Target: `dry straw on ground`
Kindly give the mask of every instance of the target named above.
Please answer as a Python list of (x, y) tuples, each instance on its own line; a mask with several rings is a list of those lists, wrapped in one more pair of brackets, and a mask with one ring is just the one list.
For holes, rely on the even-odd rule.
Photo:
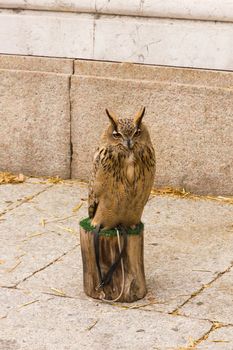
[[(152, 196), (161, 195), (177, 197), (183, 198), (196, 199), (211, 200), (225, 203), (229, 204), (233, 204), (233, 196), (225, 196), (201, 195), (197, 195), (187, 191), (183, 188), (184, 189), (180, 189), (169, 187), (165, 187), (161, 188), (156, 188), (152, 189), (151, 194)], [(0, 184), (15, 184), (25, 182), (27, 178), (25, 175), (21, 174), (16, 175), (9, 172), (0, 172)], [(75, 184), (87, 186), (87, 183), (85, 182), (72, 179), (73, 180), (65, 180), (57, 176), (54, 177), (46, 177), (42, 183), (61, 184)], [(78, 211), (82, 205), (80, 202), (74, 209), (73, 207), (73, 212)]]
[(58, 176), (55, 177), (51, 177), (47, 179), (47, 182), (50, 183), (55, 184), (62, 183), (65, 181)]
[(233, 204), (233, 196), (223, 196), (203, 195), (197, 195), (190, 192), (187, 192), (184, 188), (182, 189), (178, 189), (170, 187), (163, 187), (165, 188), (152, 189), (151, 194), (152, 196), (161, 195), (166, 195), (176, 197), (186, 198), (193, 199), (201, 199), (210, 200), (227, 203), (229, 204)]
[(26, 180), (26, 176), (25, 176), (22, 174), (15, 175), (9, 172), (0, 172), (0, 185), (3, 184), (15, 184), (24, 182)]

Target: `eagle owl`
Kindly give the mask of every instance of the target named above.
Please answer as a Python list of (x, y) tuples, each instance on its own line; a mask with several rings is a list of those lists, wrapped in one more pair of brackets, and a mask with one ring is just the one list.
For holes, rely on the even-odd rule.
[(106, 130), (102, 134), (100, 145), (94, 156), (93, 170), (89, 186), (88, 211), (91, 222), (94, 227), (98, 226), (108, 229), (122, 225), (126, 227), (134, 227), (140, 222), (143, 210), (148, 198), (153, 184), (155, 171), (155, 155), (154, 150), (147, 127), (142, 121), (146, 108), (142, 108), (134, 118), (128, 118), (122, 119), (117, 117), (106, 109), (110, 123)]

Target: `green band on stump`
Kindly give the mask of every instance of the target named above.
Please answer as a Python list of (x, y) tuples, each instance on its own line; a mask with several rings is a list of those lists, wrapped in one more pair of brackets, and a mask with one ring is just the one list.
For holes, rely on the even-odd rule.
[[(94, 230), (94, 228), (91, 224), (91, 221), (89, 217), (80, 221), (80, 225), (84, 230), (89, 232)], [(127, 228), (127, 234), (132, 235), (137, 235), (141, 233), (144, 227), (144, 225), (142, 222), (138, 224), (135, 229)], [(102, 230), (100, 231), (100, 235), (109, 236), (117, 236), (116, 229), (110, 229), (108, 230)]]

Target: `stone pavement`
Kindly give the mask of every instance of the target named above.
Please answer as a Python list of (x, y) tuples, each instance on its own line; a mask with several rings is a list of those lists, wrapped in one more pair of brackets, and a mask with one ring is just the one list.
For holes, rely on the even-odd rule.
[(125, 349), (139, 350), (144, 349), (175, 350), (188, 349), (233, 350), (233, 206), (224, 202), (202, 199), (181, 198), (173, 196), (152, 196), (145, 209), (143, 220), (146, 226), (145, 233), (145, 265), (148, 289), (148, 294), (143, 300), (130, 304), (108, 304), (88, 298), (83, 292), (82, 281), (82, 266), (79, 242), (79, 220), (87, 215), (87, 189), (85, 184), (71, 181), (55, 184), (39, 179), (28, 179), (25, 183), (14, 185), (0, 185), (0, 350), (40, 350)]

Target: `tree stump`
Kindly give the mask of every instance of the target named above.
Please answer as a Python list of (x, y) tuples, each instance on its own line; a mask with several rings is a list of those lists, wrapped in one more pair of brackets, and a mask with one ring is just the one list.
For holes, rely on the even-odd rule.
[[(123, 302), (132, 302), (142, 298), (146, 295), (146, 288), (144, 268), (143, 233), (143, 224), (139, 224), (135, 230), (129, 229), (127, 231), (127, 245), (122, 258), (123, 262), (124, 274), (122, 274), (121, 261), (114, 272), (110, 283), (103, 287), (99, 288), (98, 287), (100, 283), (98, 270), (95, 256), (93, 227), (91, 227), (89, 219), (85, 219), (80, 222), (80, 237), (83, 267), (83, 280), (84, 290), (87, 295), (95, 299), (115, 300)], [(101, 231), (99, 237), (99, 260), (101, 271), (105, 274), (117, 259), (119, 255), (119, 250), (118, 239), (115, 228), (114, 230)], [(121, 234), (120, 239), (121, 250), (123, 246), (123, 238)]]

